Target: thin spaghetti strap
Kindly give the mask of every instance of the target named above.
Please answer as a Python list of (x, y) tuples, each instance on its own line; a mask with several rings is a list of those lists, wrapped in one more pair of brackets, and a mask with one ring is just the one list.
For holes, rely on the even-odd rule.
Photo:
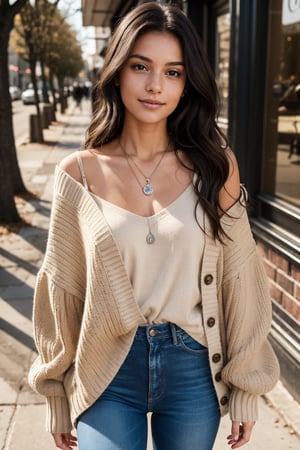
[(80, 150), (79, 149), (76, 153), (78, 163), (82, 179), (83, 184), (85, 188), (85, 189), (89, 190), (88, 187), (87, 179), (85, 174), (82, 160), (80, 152)]

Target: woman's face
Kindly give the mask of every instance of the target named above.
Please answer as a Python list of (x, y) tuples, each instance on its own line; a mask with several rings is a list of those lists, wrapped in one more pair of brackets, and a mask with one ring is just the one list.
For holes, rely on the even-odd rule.
[(181, 46), (177, 38), (172, 33), (153, 32), (149, 32), (137, 39), (128, 59), (122, 68), (119, 76), (121, 98), (125, 107), (125, 118), (146, 124), (153, 124), (166, 121), (168, 116), (175, 110), (180, 100), (184, 90), (186, 79), (186, 73), (183, 60), (183, 54)]

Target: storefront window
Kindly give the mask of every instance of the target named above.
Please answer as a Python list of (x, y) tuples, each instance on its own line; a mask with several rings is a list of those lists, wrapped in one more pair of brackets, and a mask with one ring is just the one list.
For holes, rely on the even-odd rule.
[(265, 135), (266, 141), (266, 154), (264, 176), (265, 191), (282, 199), (296, 206), (300, 206), (300, 56), (300, 1), (290, 0), (272, 0), (269, 15), (269, 31), (267, 80), (266, 131)]
[(227, 132), (228, 124), (228, 111), (229, 89), (229, 69), (230, 47), (230, 13), (226, 13), (221, 15), (217, 16), (216, 29), (216, 65), (215, 70), (216, 78), (221, 99), (221, 109), (219, 117), (219, 125)]

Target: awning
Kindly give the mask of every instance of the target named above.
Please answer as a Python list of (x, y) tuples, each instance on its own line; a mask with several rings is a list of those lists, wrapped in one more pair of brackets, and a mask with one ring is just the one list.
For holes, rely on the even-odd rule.
[(82, 0), (82, 8), (83, 26), (110, 26), (112, 18), (116, 16), (122, 16), (129, 10), (131, 6), (135, 5), (138, 1), (127, 0)]

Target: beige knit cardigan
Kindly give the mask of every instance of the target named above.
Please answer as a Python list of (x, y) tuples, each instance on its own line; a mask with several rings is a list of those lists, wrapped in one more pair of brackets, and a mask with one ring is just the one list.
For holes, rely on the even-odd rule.
[[(138, 307), (131, 285), (114, 239), (101, 211), (88, 191), (61, 169), (56, 167), (54, 197), (46, 252), (43, 264), (38, 274), (35, 292), (33, 320), (35, 341), (39, 355), (29, 372), (29, 384), (47, 399), (47, 430), (53, 432), (66, 432), (72, 429), (81, 413), (94, 403), (114, 377), (129, 352), (137, 327), (146, 323)], [(241, 204), (245, 199), (245, 193), (242, 189), (241, 202), (237, 202), (221, 220), (229, 239), (222, 245), (210, 237), (210, 230), (207, 226), (201, 272), (199, 278), (203, 308), (203, 322), (208, 343), (211, 372), (222, 415), (229, 410), (232, 420), (249, 421), (257, 419), (257, 397), (271, 389), (275, 384), (279, 375), (278, 362), (267, 339), (271, 321), (271, 305), (266, 278), (250, 229), (246, 210)]]

